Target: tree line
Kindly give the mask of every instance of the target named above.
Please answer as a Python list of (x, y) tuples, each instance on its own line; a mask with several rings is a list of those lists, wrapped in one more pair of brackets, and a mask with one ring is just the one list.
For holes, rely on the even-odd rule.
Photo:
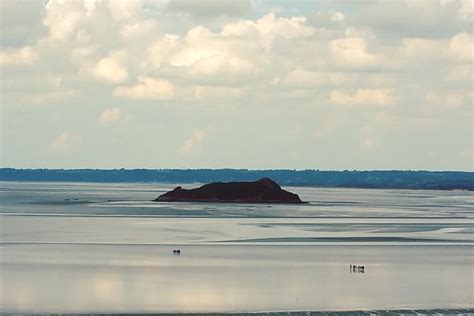
[(265, 177), (269, 177), (284, 186), (344, 187), (350, 188), (417, 189), (452, 190), (454, 189), (474, 190), (474, 172), (450, 171), (403, 171), (399, 170), (367, 171), (348, 170), (340, 171), (306, 170), (289, 170), (285, 169), (275, 170), (221, 169), (26, 169), (0, 168), (0, 181), (37, 181), (60, 182), (96, 182), (103, 183), (132, 182), (145, 183), (149, 182), (164, 183), (205, 183), (221, 181), (252, 181)]

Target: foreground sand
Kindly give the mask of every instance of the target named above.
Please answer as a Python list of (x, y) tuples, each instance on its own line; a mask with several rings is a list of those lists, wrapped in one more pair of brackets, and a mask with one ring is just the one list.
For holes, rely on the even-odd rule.
[[(272, 311), (423, 309), (442, 308), (473, 308), (472, 277), (473, 246), (360, 246), (336, 245), (332, 246), (242, 245), (143, 245), (71, 244), (2, 244), (1, 249), (1, 311), (6, 312), (41, 312), (76, 313), (125, 312), (133, 313), (160, 312), (245, 312)], [(350, 263), (366, 265), (365, 274), (349, 273)], [(180, 256), (172, 255), (172, 249), (178, 247), (183, 251)]]

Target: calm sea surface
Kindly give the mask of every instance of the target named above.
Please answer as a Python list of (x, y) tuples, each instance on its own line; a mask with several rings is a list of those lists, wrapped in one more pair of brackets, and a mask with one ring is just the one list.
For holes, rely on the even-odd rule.
[[(449, 308), (474, 308), (473, 290), (474, 260), (474, 193), (461, 191), (429, 191), (307, 188), (286, 188), (310, 203), (302, 205), (266, 205), (211, 203), (155, 203), (150, 200), (175, 186), (159, 184), (25, 183), (0, 182), (0, 312), (207, 312), (323, 310), (351, 310)], [(351, 265), (365, 265), (364, 273), (350, 272)], [(181, 249), (181, 255), (172, 255), (172, 249)]]

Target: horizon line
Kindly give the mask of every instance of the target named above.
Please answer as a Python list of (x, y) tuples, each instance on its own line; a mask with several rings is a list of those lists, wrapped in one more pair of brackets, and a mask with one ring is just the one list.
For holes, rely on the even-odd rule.
[(27, 171), (28, 170), (63, 170), (67, 171), (82, 170), (120, 171), (132, 171), (136, 170), (159, 171), (192, 171), (205, 170), (218, 171), (223, 170), (246, 171), (292, 171), (296, 172), (305, 171), (330, 172), (395, 172), (393, 171), (403, 172), (455, 172), (474, 173), (474, 170), (445, 170), (437, 169), (439, 170), (417, 169), (330, 169), (308, 168), (301, 169), (299, 168), (271, 168), (267, 169), (251, 168), (235, 168), (231, 167), (213, 168), (204, 167), (200, 168), (126, 168), (122, 167), (110, 168), (93, 168), (89, 167), (85, 168), (64, 168), (38, 167), (34, 168), (30, 167), (0, 167), (0, 170), (10, 169)]

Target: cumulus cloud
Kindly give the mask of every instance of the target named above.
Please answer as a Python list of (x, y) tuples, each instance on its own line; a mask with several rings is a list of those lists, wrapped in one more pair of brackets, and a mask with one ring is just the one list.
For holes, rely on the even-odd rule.
[[(87, 0), (81, 1), (50, 0), (47, 4), (13, 5), (11, 0), (1, 6), (2, 49), (0, 53), (2, 101), (9, 109), (25, 105), (25, 111), (5, 111), (5, 122), (26, 122), (30, 116), (30, 128), (38, 128), (36, 114), (27, 113), (26, 105), (68, 104), (69, 108), (60, 114), (83, 120), (91, 129), (116, 123), (124, 115), (110, 108), (102, 113), (93, 107), (102, 104), (115, 104), (122, 109), (129, 104), (153, 104), (160, 117), (172, 116), (173, 111), (193, 111), (187, 123), (192, 126), (204, 116), (211, 115), (224, 121), (229, 119), (228, 110), (237, 117), (253, 118), (275, 116), (283, 118), (309, 119), (301, 125), (314, 123), (309, 118), (329, 120), (330, 116), (358, 115), (357, 121), (371, 120), (375, 112), (386, 111), (387, 121), (398, 120), (405, 122), (429, 115), (433, 121), (443, 120), (459, 141), (458, 148), (447, 152), (460, 151), (463, 131), (472, 129), (468, 105), (472, 102), (472, 1), (410, 1), (394, 2), (366, 1), (357, 3), (358, 9), (353, 11), (353, 3), (332, 3), (322, 6), (311, 3), (277, 3), (262, 1), (104, 1)], [(379, 131), (373, 127), (360, 137), (351, 138), (354, 148), (367, 148), (376, 143), (368, 136)], [(179, 152), (191, 152), (211, 133), (198, 131)], [(149, 107), (135, 106), (133, 116), (138, 117), (149, 115)], [(237, 129), (257, 124), (242, 119), (234, 122)], [(348, 124), (339, 124), (333, 135), (347, 134)], [(63, 131), (68, 119), (46, 128)], [(45, 118), (57, 115), (53, 106), (42, 111)], [(170, 100), (174, 107), (159, 107), (164, 102), (152, 102), (148, 100)], [(373, 107), (362, 111), (346, 111), (346, 107)], [(401, 124), (395, 125), (392, 135), (400, 135)], [(307, 149), (313, 145), (302, 136), (301, 142)], [(73, 136), (67, 133), (61, 137), (66, 144)], [(358, 131), (361, 126), (351, 126), (350, 131)], [(176, 147), (168, 150), (176, 155)], [(431, 143), (427, 136), (423, 143)]]
[(361, 66), (373, 65), (376, 61), (376, 57), (374, 54), (370, 54), (367, 49), (367, 44), (365, 39), (361, 37), (349, 37), (332, 40), (329, 44), (329, 48), (332, 55), (340, 62), (344, 63), (348, 65)]
[(463, 32), (455, 35), (448, 39), (407, 38), (402, 38), (402, 44), (399, 50), (400, 54), (396, 57), (403, 57), (406, 59), (399, 62), (404, 62), (409, 64), (414, 61), (431, 63), (436, 62), (442, 62), (448, 64), (451, 62), (471, 62), (474, 56), (474, 35)]
[(139, 15), (144, 5), (144, 1), (140, 0), (122, 0), (120, 1), (108, 1), (107, 4), (112, 16), (115, 21), (123, 21), (129, 20)]
[(212, 86), (198, 85), (193, 87), (190, 91), (190, 95), (186, 95), (185, 98), (196, 101), (217, 99), (224, 100), (231, 100), (235, 98), (239, 98), (244, 96), (246, 94), (244, 89), (239, 88), (235, 87), (218, 87)]
[(243, 56), (240, 49), (233, 46), (231, 42), (226, 41), (220, 36), (202, 27), (198, 27), (190, 30), (177, 46), (173, 53), (169, 55), (168, 63), (185, 70), (191, 75), (214, 76), (218, 75), (225, 76), (245, 75), (252, 71), (253, 67), (252, 61)]
[(29, 47), (24, 47), (20, 49), (5, 49), (0, 52), (0, 65), (13, 65), (32, 64), (38, 57), (36, 53), (33, 48)]
[(153, 34), (153, 32), (158, 26), (157, 22), (151, 19), (142, 20), (134, 21), (127, 23), (122, 26), (119, 31), (120, 36), (125, 40), (134, 40), (149, 33)]
[(54, 40), (63, 41), (73, 36), (77, 30), (82, 20), (83, 15), (87, 11), (83, 2), (65, 3), (65, 1), (51, 0), (47, 2), (45, 9), (45, 14), (43, 20), (43, 24), (47, 26), (49, 30), (49, 39)]
[(124, 61), (126, 57), (125, 53), (122, 51), (114, 51), (109, 53), (107, 57), (100, 59), (96, 64), (91, 67), (90, 71), (94, 77), (100, 80), (108, 81), (114, 83), (122, 83), (128, 79), (129, 75), (124, 65)]
[(338, 90), (331, 91), (329, 98), (330, 102), (338, 105), (347, 106), (365, 105), (372, 106), (380, 106), (382, 107), (390, 105), (394, 102), (393, 94), (391, 89), (359, 89), (353, 94)]
[(194, 130), (188, 138), (182, 144), (179, 149), (179, 154), (185, 155), (202, 151), (204, 141), (213, 133), (215, 132), (215, 128), (213, 126), (209, 126), (203, 129), (198, 129)]
[(177, 35), (165, 34), (162, 39), (156, 41), (149, 46), (147, 50), (147, 53), (150, 64), (156, 68), (160, 68), (163, 62), (171, 62), (171, 57), (174, 52), (180, 41), (180, 37)]
[(453, 55), (461, 60), (472, 61), (474, 57), (474, 37), (472, 34), (464, 33), (459, 33), (452, 38), (450, 42), (449, 47)]
[[(401, 53), (404, 57), (409, 58), (421, 58), (423, 59), (432, 57), (433, 58), (437, 58), (444, 57), (444, 50), (446, 45), (443, 41), (434, 39), (418, 38), (403, 38), (402, 41)], [(431, 53), (436, 50), (439, 53), (435, 55)]]
[(268, 46), (273, 39), (278, 36), (285, 38), (295, 38), (308, 36), (315, 33), (315, 29), (310, 26), (306, 23), (306, 17), (302, 16), (296, 16), (288, 18), (278, 17), (273, 13), (268, 13), (255, 21), (249, 20), (242, 20), (235, 23), (229, 23), (222, 28), (220, 35), (227, 36), (253, 36), (257, 35), (260, 40), (267, 46)]
[(117, 87), (114, 91), (114, 95), (121, 97), (136, 99), (153, 99), (164, 100), (173, 98), (174, 94), (174, 86), (170, 81), (166, 80), (157, 79), (150, 77), (138, 77), (136, 85), (128, 86), (121, 86)]
[(277, 18), (274, 13), (270, 13), (254, 21), (250, 20), (241, 20), (237, 22), (225, 24), (218, 33), (202, 26), (193, 27), (183, 36), (175, 34), (167, 34), (147, 47), (148, 64), (157, 69), (168, 69), (192, 82), (215, 79), (223, 82), (243, 80), (248, 79), (268, 70), (276, 65), (268, 61), (274, 57), (268, 54), (277, 39), (289, 39), (309, 36), (314, 33), (314, 29), (307, 25), (305, 17)]
[(50, 143), (49, 148), (51, 151), (59, 153), (65, 153), (78, 149), (82, 142), (82, 138), (68, 131), (64, 131), (59, 135)]
[(99, 123), (104, 126), (109, 126), (120, 119), (121, 117), (121, 110), (118, 108), (106, 108), (101, 114), (99, 118)]
[(467, 22), (473, 22), (474, 20), (474, 5), (472, 1), (473, 0), (460, 0), (460, 2), (459, 15), (461, 19)]

